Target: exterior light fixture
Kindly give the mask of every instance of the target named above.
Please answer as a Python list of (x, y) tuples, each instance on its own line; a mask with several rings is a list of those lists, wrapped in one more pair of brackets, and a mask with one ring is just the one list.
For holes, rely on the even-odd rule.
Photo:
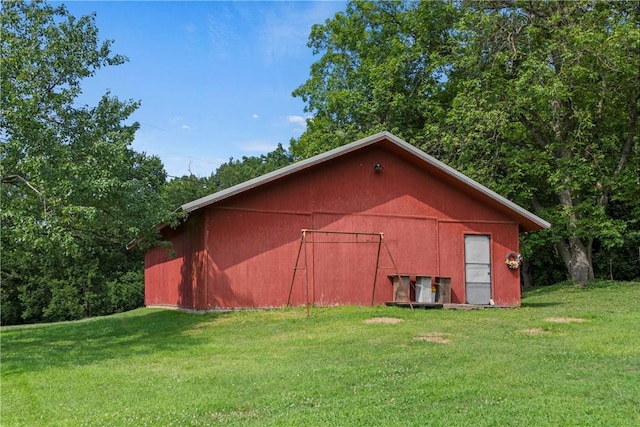
[(381, 163), (375, 163), (373, 166), (374, 171), (377, 173), (383, 172), (382, 171), (383, 167)]

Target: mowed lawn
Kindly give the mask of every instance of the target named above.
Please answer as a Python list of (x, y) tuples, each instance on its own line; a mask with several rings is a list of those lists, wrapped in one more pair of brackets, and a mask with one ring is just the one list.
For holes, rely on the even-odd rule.
[(313, 308), (308, 319), (303, 308), (225, 313), (191, 314), (168, 310), (140, 309), (124, 314), (69, 323), (3, 329), (1, 333), (1, 426), (188, 426), (192, 425), (407, 426), (625, 426), (640, 425), (640, 283), (600, 282), (583, 289), (567, 284), (526, 293), (521, 309), (416, 310), (382, 307)]

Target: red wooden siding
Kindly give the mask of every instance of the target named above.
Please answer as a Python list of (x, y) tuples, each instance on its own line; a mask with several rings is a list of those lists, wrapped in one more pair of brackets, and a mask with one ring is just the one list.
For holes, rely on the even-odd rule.
[[(464, 234), (488, 234), (491, 238), (493, 298), (497, 304), (518, 305), (520, 300), (519, 273), (506, 268), (504, 258), (507, 252), (518, 252), (518, 224), (504, 213), (478, 200), (447, 181), (432, 175), (400, 152), (375, 145), (339, 157), (207, 206), (191, 214), (187, 222), (174, 231), (167, 231), (166, 238), (173, 243), (176, 256), (170, 259), (165, 249), (157, 248), (147, 253), (145, 281), (146, 305), (170, 305), (200, 309), (220, 308), (272, 307), (286, 304), (301, 236), (301, 229), (370, 232), (382, 232), (400, 273), (451, 277), (452, 302), (465, 303), (464, 256)], [(320, 305), (349, 304), (370, 304), (376, 266), (377, 245), (372, 243), (308, 243), (306, 255), (307, 271), (297, 270), (292, 299), (293, 304), (305, 304), (304, 278), (308, 277), (310, 301)], [(392, 286), (387, 276), (394, 270), (378, 269), (374, 302), (379, 304), (392, 299)], [(313, 234), (308, 240), (353, 240), (353, 236)], [(382, 247), (379, 267), (392, 267), (391, 261)], [(377, 174), (371, 166), (379, 162), (385, 168)], [(299, 265), (304, 266), (303, 251)]]
[(159, 305), (178, 306), (188, 308), (198, 308), (198, 292), (202, 292), (198, 287), (198, 283), (201, 283), (207, 271), (206, 256), (204, 250), (204, 236), (202, 232), (203, 220), (203, 215), (197, 214), (189, 218), (189, 221), (182, 225), (179, 230), (164, 229), (165, 238), (172, 243), (172, 248), (156, 247), (147, 252), (145, 259), (145, 305)]
[(210, 209), (207, 218), (207, 235), (206, 242), (210, 268), (205, 286), (208, 296), (205, 307), (264, 307), (281, 306), (285, 304), (288, 293), (301, 228), (308, 227), (308, 215), (224, 209)]

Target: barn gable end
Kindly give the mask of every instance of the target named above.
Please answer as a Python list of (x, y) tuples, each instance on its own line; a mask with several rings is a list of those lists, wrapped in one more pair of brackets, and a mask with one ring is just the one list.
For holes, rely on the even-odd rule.
[[(154, 248), (146, 255), (145, 278), (145, 301), (147, 305), (166, 305), (199, 309), (264, 307), (283, 306), (290, 297), (293, 304), (304, 304), (307, 298), (319, 305), (382, 303), (394, 299), (390, 268), (393, 263), (402, 274), (450, 278), (452, 302), (466, 303), (470, 262), (465, 262), (465, 235), (487, 236), (490, 263), (491, 299), (501, 305), (520, 305), (519, 272), (505, 267), (505, 254), (518, 251), (518, 233), (550, 227), (548, 223), (390, 134), (383, 132), (184, 205), (182, 209), (190, 216), (175, 230), (167, 230), (165, 236), (173, 245), (177, 256), (172, 259), (163, 248)], [(293, 271), (299, 251), (302, 229), (357, 232), (382, 232), (392, 260), (385, 252), (378, 258), (376, 242), (352, 242), (347, 234), (334, 242), (329, 235), (316, 234), (316, 243), (305, 244), (305, 275), (298, 274), (292, 283)]]

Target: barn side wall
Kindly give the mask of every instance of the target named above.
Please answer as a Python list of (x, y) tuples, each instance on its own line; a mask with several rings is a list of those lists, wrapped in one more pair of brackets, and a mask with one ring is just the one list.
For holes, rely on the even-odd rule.
[[(355, 304), (379, 304), (393, 299), (391, 279), (387, 276), (395, 272), (451, 278), (452, 302), (465, 303), (464, 266), (464, 234), (487, 234), (491, 239), (493, 298), (498, 305), (518, 305), (520, 301), (519, 275), (506, 267), (504, 260), (506, 253), (518, 250), (518, 225), (505, 215), (477, 201), (465, 192), (436, 178), (397, 154), (379, 146), (372, 146), (340, 157), (201, 209), (170, 237), (177, 252), (173, 259), (161, 256), (156, 248), (147, 255), (146, 300), (147, 305), (167, 304), (200, 309), (284, 306), (289, 299), (295, 306), (309, 302), (319, 305)], [(377, 242), (375, 236), (358, 236), (355, 244), (353, 235), (314, 234), (307, 236), (307, 243), (301, 246), (301, 229), (384, 233), (384, 245)], [(384, 165), (381, 173), (373, 170), (375, 162)]]

